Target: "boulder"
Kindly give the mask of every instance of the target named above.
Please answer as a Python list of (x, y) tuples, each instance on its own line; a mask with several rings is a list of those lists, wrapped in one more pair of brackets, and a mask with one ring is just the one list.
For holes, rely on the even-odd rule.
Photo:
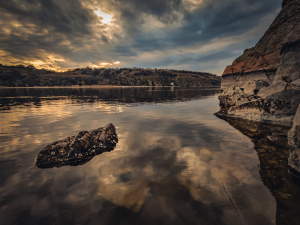
[(297, 111), (297, 112), (295, 116), (292, 129), (289, 131), (288, 136), (288, 142), (290, 151), (289, 158), (289, 165), (292, 169), (293, 170), (299, 173), (300, 173), (300, 104)]
[(115, 128), (113, 124), (109, 124), (106, 126), (89, 132), (87, 131), (80, 131), (77, 135), (70, 137), (64, 139), (53, 143), (43, 148), (36, 158), (35, 165), (40, 168), (45, 168), (58, 167), (66, 165), (78, 165), (83, 164), (92, 159), (95, 155), (100, 154), (107, 151), (112, 151), (115, 147), (118, 142), (118, 139)]

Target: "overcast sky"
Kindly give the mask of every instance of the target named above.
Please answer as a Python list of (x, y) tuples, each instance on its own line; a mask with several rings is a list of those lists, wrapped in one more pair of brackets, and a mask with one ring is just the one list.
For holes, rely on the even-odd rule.
[(221, 75), (227, 65), (231, 64), (234, 59), (243, 53), (244, 49), (254, 46), (270, 25), (280, 11), (282, 0), (0, 0), (0, 64), (32, 64), (39, 68), (46, 68), (61, 69), (79, 67), (124, 67), (169, 68), (211, 72)]

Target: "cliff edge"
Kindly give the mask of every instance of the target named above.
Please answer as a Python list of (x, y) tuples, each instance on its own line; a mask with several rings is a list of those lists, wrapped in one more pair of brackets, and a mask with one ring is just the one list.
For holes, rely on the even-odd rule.
[(283, 8), (270, 27), (264, 35), (256, 45), (255, 47), (245, 50), (243, 55), (239, 57), (230, 65), (226, 68), (222, 76), (222, 89), (230, 87), (233, 83), (240, 86), (244, 84), (244, 82), (251, 80), (264, 80), (270, 83), (274, 80), (277, 71), (280, 66), (280, 61), (281, 57), (285, 51), (284, 49), (289, 45), (299, 40), (300, 36), (300, 0), (286, 0), (282, 2)]
[(232, 64), (226, 68), (222, 76), (222, 89), (225, 91), (219, 96), (221, 109), (217, 114), (225, 116), (242, 118), (250, 120), (265, 122), (282, 125), (291, 126), (296, 112), (300, 102), (300, 0), (284, 0), (282, 4), (283, 8), (270, 27), (255, 47), (245, 50), (244, 54), (236, 59)]

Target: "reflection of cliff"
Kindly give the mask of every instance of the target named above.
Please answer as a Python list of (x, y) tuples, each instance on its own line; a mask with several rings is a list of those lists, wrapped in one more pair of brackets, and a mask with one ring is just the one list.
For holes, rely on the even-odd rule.
[(286, 136), (289, 128), (282, 127), (262, 124), (239, 119), (221, 118), (226, 120), (229, 124), (250, 138), (254, 144), (260, 161), (260, 172), (261, 178), (266, 186), (270, 189), (272, 195), (276, 198), (277, 206), (276, 224), (280, 225), (293, 224), (299, 224), (299, 215), (298, 215), (300, 208), (299, 204), (300, 194), (300, 188), (299, 183), (288, 171), (288, 158), (289, 156)]
[(75, 102), (90, 102), (105, 101), (123, 104), (129, 104), (160, 103), (167, 102), (186, 101), (199, 98), (206, 96), (213, 95), (220, 92), (220, 89), (216, 88), (212, 89), (200, 89), (194, 88), (190, 89), (164, 88), (81, 88), (54, 88), (22, 89), (18, 88), (14, 89), (0, 89), (0, 109), (10, 109), (11, 106), (22, 105), (29, 103), (39, 104), (48, 99), (53, 100), (65, 99), (68, 98)]

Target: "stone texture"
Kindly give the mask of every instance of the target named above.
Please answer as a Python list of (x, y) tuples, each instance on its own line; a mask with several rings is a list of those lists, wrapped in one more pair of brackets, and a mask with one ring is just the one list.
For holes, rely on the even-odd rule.
[(78, 165), (83, 164), (92, 159), (95, 155), (100, 154), (107, 151), (112, 151), (115, 147), (118, 140), (115, 128), (113, 124), (109, 124), (106, 126), (89, 132), (87, 131), (83, 131), (79, 132), (76, 136), (68, 137), (67, 138), (53, 143), (43, 148), (36, 158), (35, 165), (40, 168), (45, 168), (58, 167), (66, 165)]
[[(245, 50), (244, 54), (235, 60), (232, 65), (226, 68), (222, 77), (222, 89), (225, 90), (219, 98), (221, 108), (218, 114), (232, 117), (271, 123), (289, 126), (292, 126), (293, 119), (300, 101), (300, 9), (300, 0), (289, 0), (283, 2), (283, 8), (268, 30), (260, 40), (255, 47)], [(230, 93), (226, 91), (233, 85), (236, 90), (240, 89), (243, 91), (242, 100), (236, 100), (237, 93)]]
[(258, 96), (263, 97), (270, 95), (275, 93), (284, 91), (287, 87), (288, 84), (286, 82), (282, 81), (276, 81), (278, 82), (273, 82), (269, 87), (265, 87), (261, 88), (261, 89), (257, 94)]
[[(280, 59), (282, 56), (286, 57), (283, 53), (283, 48), (287, 48), (292, 45), (291, 43), (298, 41), (300, 36), (300, 0), (290, 0), (282, 2), (284, 6), (283, 8), (270, 27), (264, 35), (260, 40), (255, 47), (245, 50), (244, 54), (236, 59), (232, 64), (226, 68), (223, 74), (222, 81), (222, 89), (227, 85), (227, 82), (223, 82), (223, 80), (226, 81), (229, 75), (241, 76), (242, 75), (260, 72), (261, 76), (260, 80), (264, 80), (268, 73), (273, 75), (275, 70), (276, 71), (280, 65)], [(290, 52), (290, 50), (286, 49), (286, 51)], [(295, 52), (298, 50), (296, 48)]]
[(264, 80), (265, 81), (257, 80), (253, 80), (255, 81), (250, 81), (245, 83), (242, 87), (242, 91), (243, 90), (245, 94), (250, 95), (256, 95), (260, 89), (262, 89), (264, 87), (269, 87), (269, 83), (268, 82)]
[[(298, 106), (300, 101), (300, 89), (288, 89), (273, 93), (262, 98), (254, 95), (250, 96), (246, 95), (239, 95), (239, 98), (243, 99), (243, 101), (238, 101), (234, 102), (235, 99), (237, 99), (236, 95), (223, 95), (228, 92), (225, 92), (219, 96), (221, 110), (215, 114), (219, 115), (233, 117), (238, 118), (242, 118), (259, 122), (273, 123), (274, 124), (288, 126), (292, 126), (292, 122)], [(240, 88), (236, 88), (237, 90)], [(244, 100), (247, 99), (248, 101)]]
[(289, 159), (289, 165), (292, 169), (296, 171), (300, 174), (300, 104), (294, 119), (293, 126), (289, 132), (288, 135), (288, 142), (290, 150)]
[(296, 80), (290, 83), (287, 88), (290, 89), (290, 88), (293, 89), (300, 89), (300, 79), (299, 79), (297, 80)]
[(247, 96), (243, 91), (243, 90), (238, 87), (236, 87), (233, 85), (227, 90), (222, 93), (219, 97), (221, 107), (225, 108), (229, 108), (233, 106), (240, 105), (250, 101), (245, 97)]

